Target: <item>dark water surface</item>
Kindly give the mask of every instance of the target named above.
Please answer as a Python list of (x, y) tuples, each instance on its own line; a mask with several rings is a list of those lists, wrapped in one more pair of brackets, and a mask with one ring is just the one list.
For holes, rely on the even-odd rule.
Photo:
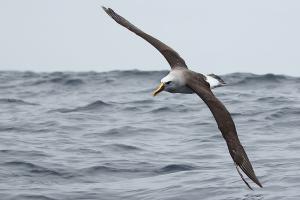
[(258, 177), (264, 186), (262, 189), (255, 186), (255, 191), (250, 191), (241, 180), (234, 166), (224, 141), (208, 108), (196, 95), (189, 95), (162, 93), (154, 98), (150, 94), (167, 72), (115, 71), (104, 73), (64, 73), (0, 72), (0, 199), (41, 200), (61, 200), (90, 199), (113, 200), (121, 199), (146, 200), (183, 200), (205, 199), (209, 200), (232, 199), (255, 200), (300, 199), (300, 78), (268, 74), (260, 75), (235, 73), (223, 76), (228, 85), (213, 91), (229, 109), (235, 121), (240, 139), (246, 150)]

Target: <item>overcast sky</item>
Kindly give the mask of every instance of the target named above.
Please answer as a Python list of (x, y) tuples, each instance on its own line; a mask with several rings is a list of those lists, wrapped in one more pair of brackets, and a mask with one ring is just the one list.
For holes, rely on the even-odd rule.
[(300, 0), (251, 0), (246, 1), (236, 0), (127, 0), (7, 0), (0, 0), (0, 70), (69, 71), (101, 71), (133, 69), (146, 70), (164, 70), (169, 69), (167, 62), (156, 50), (145, 41), (114, 22), (99, 6), (103, 5), (112, 8), (144, 31), (153, 35), (173, 48), (183, 57), (190, 68), (198, 72), (222, 74), (234, 72), (271, 73), (300, 76)]

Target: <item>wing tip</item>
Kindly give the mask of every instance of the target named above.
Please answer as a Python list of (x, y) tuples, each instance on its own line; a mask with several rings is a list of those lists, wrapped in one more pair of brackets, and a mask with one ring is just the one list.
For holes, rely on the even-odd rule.
[(250, 170), (244, 167), (245, 166), (240, 166), (239, 164), (239, 166), (246, 175), (256, 184), (260, 187), (263, 188), (262, 184), (260, 183), (253, 170), (252, 167), (251, 168), (252, 170)]
[(106, 8), (105, 6), (101, 6), (104, 11), (109, 15), (111, 16), (112, 12), (113, 13), (115, 12), (110, 8)]
[(262, 184), (258, 181), (258, 179), (255, 180), (255, 181), (251, 179), (254, 183), (255, 183), (261, 188), (263, 188)]
[[(241, 147), (239, 150), (240, 151), (235, 152), (235, 154), (233, 157), (233, 159), (235, 163), (244, 173), (246, 175), (256, 184), (260, 187), (263, 188), (262, 184), (259, 181), (254, 171), (250, 161), (248, 158), (248, 157), (242, 146)], [(238, 174), (242, 175), (240, 173)], [(245, 181), (245, 180), (242, 181), (246, 182)], [(242, 178), (243, 179), (243, 178), (241, 175)]]
[(101, 7), (106, 13), (108, 10), (105, 6), (101, 6)]
[(256, 183), (259, 187), (263, 188), (263, 186), (258, 180), (257, 178), (257, 183)]
[(236, 168), (238, 173), (243, 181), (247, 186), (250, 190), (254, 190), (253, 189), (250, 185), (245, 179), (242, 174), (239, 170), (239, 167), (251, 180), (261, 188), (263, 188), (262, 184), (259, 181), (255, 175), (254, 176), (249, 174), (250, 173), (245, 172), (245, 170), (240, 166), (236, 164)]
[(248, 177), (261, 188), (263, 188), (262, 184), (261, 184), (257, 178), (256, 176), (255, 179)]

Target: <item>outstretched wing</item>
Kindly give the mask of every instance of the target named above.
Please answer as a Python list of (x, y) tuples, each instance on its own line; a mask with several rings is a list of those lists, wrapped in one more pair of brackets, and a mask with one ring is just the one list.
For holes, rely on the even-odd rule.
[(187, 66), (184, 61), (177, 52), (162, 42), (148, 34), (144, 32), (132, 24), (124, 18), (109, 8), (102, 7), (107, 14), (111, 17), (119, 24), (123, 26), (133, 32), (147, 41), (155, 47), (166, 59), (171, 67), (171, 68), (178, 67), (183, 67), (187, 68)]
[[(254, 182), (261, 187), (263, 187), (259, 181), (256, 176), (251, 164), (245, 151), (239, 140), (236, 130), (235, 125), (230, 114), (223, 104), (217, 99), (211, 91), (209, 86), (205, 80), (201, 76), (197, 75), (193, 75), (189, 74), (187, 78), (187, 86), (191, 88), (207, 105), (211, 111), (218, 125), (218, 127), (226, 141), (230, 154), (236, 165), (241, 168), (244, 173)], [(240, 172), (241, 177), (246, 184), (251, 189), (247, 182), (243, 178)]]

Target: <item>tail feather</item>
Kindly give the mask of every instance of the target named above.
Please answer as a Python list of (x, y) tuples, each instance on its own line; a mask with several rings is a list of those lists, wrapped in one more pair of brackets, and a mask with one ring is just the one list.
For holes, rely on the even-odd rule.
[(223, 85), (227, 84), (226, 83), (220, 76), (213, 74), (208, 74), (208, 76), (210, 76), (216, 79)]
[(205, 75), (206, 81), (207, 82), (209, 83), (211, 89), (212, 89), (226, 85), (225, 81), (221, 78), (218, 76), (214, 74), (207, 74), (209, 75)]

